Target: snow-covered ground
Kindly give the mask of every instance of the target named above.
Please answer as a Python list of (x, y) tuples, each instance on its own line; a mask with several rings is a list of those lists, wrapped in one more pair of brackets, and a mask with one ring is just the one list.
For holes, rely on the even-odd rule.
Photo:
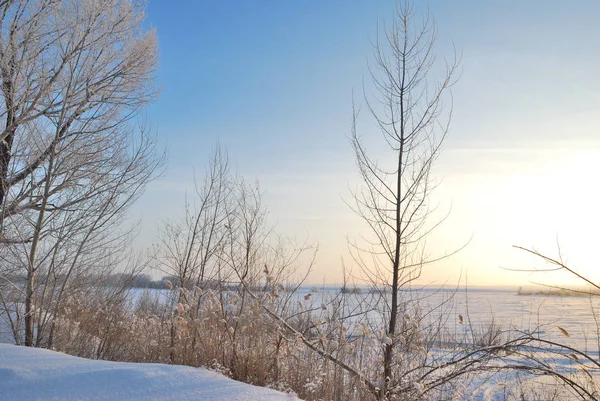
[[(213, 372), (189, 367), (154, 364), (137, 364), (87, 360), (49, 351), (0, 344), (0, 400), (60, 399), (155, 400), (293, 400), (297, 398), (271, 390), (233, 381)], [(531, 296), (519, 296), (514, 289), (469, 289), (468, 294), (460, 290), (443, 309), (434, 309), (452, 295), (450, 290), (424, 289), (407, 295), (422, 299), (421, 304), (425, 310), (436, 310), (430, 317), (445, 316), (444, 329), (458, 339), (470, 339), (472, 333), (485, 330), (492, 320), (503, 330), (513, 329), (584, 351), (594, 360), (598, 359), (600, 344), (594, 312), (600, 310), (600, 298)], [(534, 390), (552, 388), (547, 377), (534, 377), (514, 371), (502, 371), (492, 375), (482, 375), (464, 383), (464, 397), (459, 399), (480, 401), (518, 399), (523, 385)], [(569, 349), (533, 343), (524, 352), (537, 345), (535, 357), (562, 374), (577, 378), (581, 383), (594, 382), (594, 388), (600, 388), (600, 369), (592, 362), (573, 354)], [(302, 287), (294, 299), (306, 309), (315, 309), (315, 314), (327, 314), (329, 309), (317, 307), (337, 293), (338, 288), (314, 290)], [(442, 360), (451, 357), (457, 343), (452, 341), (447, 347), (430, 350), (431, 356)], [(0, 313), (0, 342), (12, 342), (10, 328), (6, 316)], [(361, 296), (348, 294), (346, 304), (353, 307), (359, 303)], [(512, 356), (507, 356), (498, 364), (514, 362)], [(554, 399), (570, 399), (569, 394), (557, 396), (553, 393)]]
[(298, 398), (269, 389), (254, 386), (235, 381), (205, 369), (171, 365), (123, 363), (82, 359), (48, 350), (0, 344), (0, 399), (5, 400), (186, 400), (221, 401), (229, 400), (276, 401), (290, 401)]

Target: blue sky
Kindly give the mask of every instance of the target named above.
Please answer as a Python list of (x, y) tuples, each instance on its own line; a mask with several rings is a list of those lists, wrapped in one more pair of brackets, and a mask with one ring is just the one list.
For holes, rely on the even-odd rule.
[[(151, 185), (135, 210), (144, 220), (141, 242), (153, 242), (158, 220), (177, 217), (186, 194), (193, 190), (193, 173), (200, 175), (217, 140), (227, 148), (239, 174), (260, 180), (272, 218), (284, 234), (303, 236), (307, 233), (321, 245), (315, 273), (309, 278), (313, 283), (340, 281), (340, 257), (346, 258), (346, 236), (355, 236), (365, 229), (344, 203), (350, 196), (348, 188), (356, 185), (357, 175), (349, 141), (353, 90), (357, 105), (363, 105), (362, 82), (367, 79), (372, 42), (385, 21), (389, 23), (394, 1), (187, 1), (173, 2), (149, 0), (146, 23), (158, 30), (160, 63), (157, 79), (162, 89), (160, 98), (149, 107), (148, 115), (170, 155), (167, 173)], [(600, 80), (597, 75), (600, 3), (593, 1), (434, 1), (428, 2), (438, 25), (437, 57), (450, 57), (455, 47), (462, 55), (462, 78), (453, 89), (454, 115), (449, 136), (434, 173), (442, 182), (434, 199), (453, 210), (442, 230), (430, 242), (435, 249), (451, 249), (473, 235), (471, 243), (461, 254), (426, 272), (424, 278), (430, 282), (468, 276), (470, 285), (527, 282), (527, 275), (509, 273), (498, 267), (528, 267), (530, 262), (509, 247), (515, 243), (556, 253), (556, 236), (574, 264), (584, 270), (593, 264), (593, 247), (600, 221), (594, 173), (600, 169)], [(365, 134), (377, 134), (365, 121)], [(416, 2), (419, 9), (426, 10), (427, 2)]]

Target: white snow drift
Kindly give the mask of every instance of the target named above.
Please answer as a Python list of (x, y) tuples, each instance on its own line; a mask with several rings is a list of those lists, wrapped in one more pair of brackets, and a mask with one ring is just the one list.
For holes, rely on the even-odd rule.
[(214, 372), (199, 368), (158, 364), (124, 363), (83, 359), (47, 350), (0, 344), (0, 398), (4, 400), (158, 400), (201, 400), (206, 401), (243, 400), (290, 401), (298, 398), (283, 393), (234, 381)]

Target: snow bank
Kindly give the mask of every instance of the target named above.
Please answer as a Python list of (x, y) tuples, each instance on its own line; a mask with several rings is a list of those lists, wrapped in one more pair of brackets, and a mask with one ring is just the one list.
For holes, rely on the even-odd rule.
[(72, 400), (197, 400), (210, 401), (241, 400), (290, 401), (299, 399), (279, 392), (234, 381), (214, 372), (199, 368), (158, 364), (143, 364), (88, 360), (46, 350), (4, 344), (0, 344), (0, 398), (4, 400)]

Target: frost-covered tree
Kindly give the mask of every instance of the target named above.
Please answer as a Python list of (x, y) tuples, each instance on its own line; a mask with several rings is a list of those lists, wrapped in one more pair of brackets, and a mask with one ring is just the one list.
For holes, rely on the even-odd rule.
[[(154, 155), (154, 140), (145, 128), (136, 125), (138, 115), (156, 93), (153, 81), (157, 60), (157, 43), (155, 31), (143, 29), (144, 5), (136, 0), (14, 0), (0, 3), (0, 179), (0, 242), (4, 244), (1, 254), (3, 265), (1, 272), (4, 283), (11, 277), (11, 293), (4, 292), (1, 300), (5, 308), (10, 304), (25, 302), (24, 312), (16, 308), (11, 315), (24, 318), (25, 325), (24, 344), (34, 345), (34, 325), (47, 311), (42, 311), (41, 301), (59, 302), (74, 281), (92, 273), (92, 269), (115, 264), (115, 251), (121, 249), (125, 236), (113, 233), (115, 224), (122, 221), (127, 207), (140, 193), (160, 162)], [(18, 334), (19, 322), (13, 322), (13, 331)]]

